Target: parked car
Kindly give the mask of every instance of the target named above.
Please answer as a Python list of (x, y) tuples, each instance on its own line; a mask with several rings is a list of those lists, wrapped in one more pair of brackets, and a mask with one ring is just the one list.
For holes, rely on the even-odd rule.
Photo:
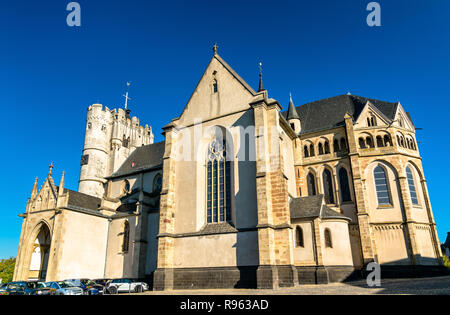
[(137, 281), (130, 279), (114, 279), (108, 284), (107, 288), (107, 292), (111, 294), (116, 294), (120, 292), (142, 292), (149, 289), (148, 285), (146, 283)]
[(44, 282), (34, 281), (28, 281), (27, 284), (28, 290), (30, 291), (30, 295), (52, 295), (56, 292), (51, 288), (46, 286)]
[(106, 287), (109, 283), (110, 282), (113, 280), (109, 279), (94, 279), (93, 281), (97, 284), (102, 285), (100, 286)]
[(45, 283), (46, 286), (51, 288), (55, 290), (55, 295), (83, 295), (83, 289), (79, 287), (76, 286), (70, 282), (66, 281), (58, 281), (56, 282), (51, 282)]
[(7, 284), (6, 289), (5, 289), (9, 296), (10, 295), (49, 295), (52, 293), (51, 292), (50, 288), (46, 287), (44, 283), (43, 282), (33, 281), (25, 282), (27, 281), (14, 281), (16, 282), (11, 282)]
[(87, 279), (68, 279), (70, 280), (65, 280), (69, 282), (70, 282), (76, 286), (82, 288), (85, 295), (96, 295), (103, 294), (104, 288), (103, 286), (91, 280)]
[(7, 287), (7, 283), (3, 284), (1, 284), (0, 287), (0, 295), (8, 295), (8, 293), (6, 289)]

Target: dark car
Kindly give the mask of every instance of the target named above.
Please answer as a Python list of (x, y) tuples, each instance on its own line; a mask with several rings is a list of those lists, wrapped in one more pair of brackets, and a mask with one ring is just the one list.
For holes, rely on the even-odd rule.
[(27, 284), (28, 289), (31, 291), (31, 295), (51, 295), (55, 292), (51, 288), (46, 286), (44, 282), (34, 281), (28, 281)]
[(94, 279), (93, 281), (98, 284), (104, 287), (106, 287), (109, 283), (110, 281), (111, 283), (112, 279)]
[(51, 289), (45, 286), (44, 282), (32, 281), (27, 282), (23, 281), (18, 281), (14, 282), (11, 282), (7, 284), (6, 288), (6, 292), (10, 295), (50, 295), (51, 293)]
[(67, 281), (72, 283), (76, 286), (82, 288), (85, 295), (98, 295), (103, 294), (104, 290), (104, 286), (101, 285), (89, 279), (69, 279), (65, 281)]

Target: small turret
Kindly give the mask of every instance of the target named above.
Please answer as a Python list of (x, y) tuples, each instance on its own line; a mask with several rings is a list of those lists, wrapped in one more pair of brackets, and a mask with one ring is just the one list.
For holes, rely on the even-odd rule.
[(286, 119), (289, 123), (291, 127), (295, 132), (297, 134), (299, 134), (301, 131), (301, 125), (300, 118), (296, 109), (293, 103), (292, 99), (292, 95), (290, 93), (290, 98), (287, 115)]

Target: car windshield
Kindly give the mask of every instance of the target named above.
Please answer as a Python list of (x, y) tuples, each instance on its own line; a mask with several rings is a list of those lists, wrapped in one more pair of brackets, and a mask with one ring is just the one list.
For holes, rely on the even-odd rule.
[(28, 281), (27, 286), (30, 289), (34, 289), (45, 288), (45, 285), (41, 282), (29, 282)]
[(56, 283), (62, 288), (74, 287), (76, 286), (71, 283), (66, 281), (61, 281)]

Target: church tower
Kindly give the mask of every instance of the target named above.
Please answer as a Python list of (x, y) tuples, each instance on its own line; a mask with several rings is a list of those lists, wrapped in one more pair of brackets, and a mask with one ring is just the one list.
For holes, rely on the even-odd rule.
[(88, 109), (86, 123), (85, 139), (81, 162), (81, 167), (78, 191), (83, 193), (101, 198), (104, 194), (105, 188), (104, 186), (107, 181), (105, 177), (112, 175), (136, 148), (145, 145), (152, 144), (154, 139), (151, 127), (147, 125), (141, 126), (137, 117), (130, 117), (130, 110), (126, 108), (128, 99), (128, 92), (126, 98), (125, 109), (120, 108), (111, 110), (107, 107), (104, 107), (100, 104), (93, 104)]
[(98, 197), (103, 197), (104, 191), (104, 183), (106, 183), (104, 177), (108, 176), (110, 147), (110, 142), (112, 131), (112, 115), (108, 108), (103, 109), (102, 104), (93, 104), (88, 109), (86, 123), (85, 139), (81, 161), (81, 167), (79, 185), (79, 192)]

